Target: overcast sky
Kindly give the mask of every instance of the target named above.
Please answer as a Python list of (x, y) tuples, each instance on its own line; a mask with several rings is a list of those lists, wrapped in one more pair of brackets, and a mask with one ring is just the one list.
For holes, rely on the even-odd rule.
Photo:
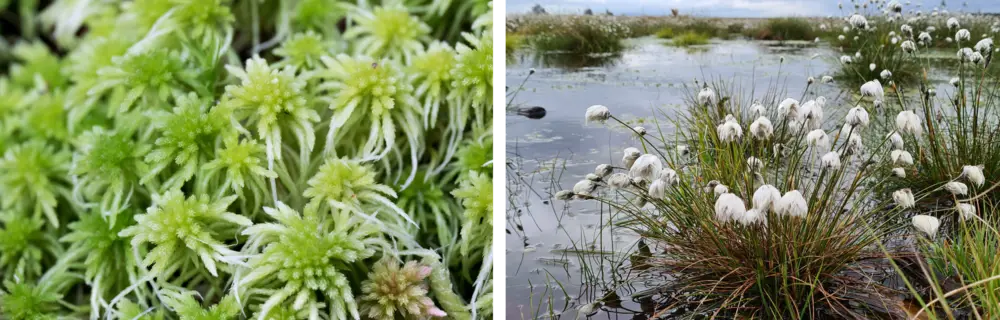
[[(602, 12), (606, 9), (616, 14), (639, 15), (668, 15), (671, 8), (678, 8), (682, 14), (701, 16), (740, 17), (808, 16), (817, 16), (840, 15), (841, 11), (837, 8), (838, 0), (507, 0), (507, 13), (526, 13), (536, 4), (541, 4), (549, 13), (581, 13), (585, 8), (590, 8), (597, 12)], [(966, 0), (968, 12), (1000, 12), (1000, 0)], [(916, 0), (909, 6), (904, 6), (907, 10), (915, 8), (916, 4), (922, 4), (922, 11), (929, 12), (935, 7), (941, 7), (941, 0)], [(962, 8), (963, 1), (946, 1), (948, 11), (956, 11)], [(850, 4), (850, 0), (845, 0), (845, 10)], [(905, 0), (899, 1), (905, 4)]]

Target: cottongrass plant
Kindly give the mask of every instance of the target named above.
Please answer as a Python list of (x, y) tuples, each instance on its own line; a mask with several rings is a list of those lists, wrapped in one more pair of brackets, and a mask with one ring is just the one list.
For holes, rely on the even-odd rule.
[[(898, 217), (909, 208), (908, 201), (872, 200), (872, 189), (864, 187), (881, 160), (874, 157), (889, 148), (889, 137), (874, 145), (863, 145), (859, 135), (865, 128), (852, 119), (843, 131), (824, 129), (821, 99), (813, 96), (804, 106), (795, 98), (780, 98), (775, 89), (761, 95), (768, 98), (753, 103), (736, 91), (705, 85), (688, 102), (694, 112), (682, 124), (687, 131), (672, 137), (640, 137), (640, 148), (627, 148), (622, 164), (600, 166), (592, 179), (582, 181), (563, 198), (594, 199), (613, 208), (616, 224), (634, 231), (659, 252), (634, 272), (672, 275), (661, 291), (675, 293), (660, 297), (663, 308), (653, 314), (680, 307), (705, 316), (783, 318), (847, 317), (858, 311), (852, 305), (869, 303), (845, 292), (863, 292), (878, 300), (882, 294), (869, 283), (846, 280), (845, 274), (856, 273), (855, 264), (879, 253), (874, 244), (901, 228)], [(595, 106), (587, 110), (587, 121), (617, 120), (609, 107)]]
[(833, 24), (830, 28), (839, 33), (833, 38), (828, 39), (831, 45), (839, 49), (839, 67), (834, 75), (837, 80), (852, 85), (859, 85), (867, 81), (878, 79), (883, 83), (893, 82), (911, 84), (918, 80), (921, 75), (918, 67), (909, 61), (915, 51), (919, 49), (926, 50), (932, 42), (920, 42), (918, 38), (920, 34), (919, 30), (913, 31), (906, 21), (894, 12), (883, 12), (873, 8), (851, 15), (843, 20), (842, 24)]
[(954, 319), (964, 315), (976, 319), (992, 319), (1000, 315), (1000, 250), (1000, 232), (997, 228), (996, 214), (988, 214), (997, 208), (983, 197), (960, 203), (954, 207), (936, 210), (941, 219), (954, 217), (959, 221), (956, 232), (943, 233), (937, 229), (941, 223), (938, 217), (927, 215), (918, 215), (913, 217), (913, 245), (916, 253), (917, 263), (915, 270), (894, 263), (894, 267), (902, 273), (912, 270), (910, 277), (903, 280), (920, 308), (912, 312), (912, 316), (930, 319)]
[[(873, 92), (863, 99), (867, 103), (859, 107), (868, 109), (875, 132), (892, 137), (893, 151), (907, 146), (910, 152), (894, 151), (887, 155), (893, 160), (879, 173), (895, 176), (886, 193), (901, 188), (933, 191), (934, 197), (927, 197), (928, 201), (950, 201), (953, 193), (967, 193), (969, 189), (981, 191), (985, 189), (984, 180), (995, 181), (999, 176), (1000, 156), (994, 151), (1000, 144), (997, 138), (997, 124), (1000, 119), (995, 107), (1000, 101), (1000, 89), (997, 85), (996, 68), (992, 62), (996, 48), (992, 43), (992, 37), (977, 39), (968, 39), (951, 43), (958, 55), (946, 58), (947, 71), (952, 75), (948, 85), (938, 85), (923, 75), (910, 82), (899, 82), (894, 79), (898, 74), (894, 69), (888, 79), (860, 74), (854, 78), (864, 81), (862, 89), (869, 85)], [(931, 64), (917, 54), (928, 49), (905, 41), (897, 46), (905, 50), (902, 63), (919, 68), (922, 74), (929, 74)], [(953, 32), (961, 31), (960, 26), (955, 26)], [(938, 36), (933, 36), (930, 41), (940, 40)], [(953, 18), (954, 23), (962, 20)], [(881, 29), (874, 33), (886, 32)]]
[[(537, 50), (544, 52), (562, 52), (580, 54), (618, 52), (625, 48), (622, 41), (632, 35), (631, 29), (626, 25), (618, 21), (623, 18), (606, 16), (545, 15), (543, 16), (529, 16), (523, 17), (524, 21), (517, 26), (514, 33), (526, 36), (526, 42)], [(508, 34), (513, 33), (508, 29)]]

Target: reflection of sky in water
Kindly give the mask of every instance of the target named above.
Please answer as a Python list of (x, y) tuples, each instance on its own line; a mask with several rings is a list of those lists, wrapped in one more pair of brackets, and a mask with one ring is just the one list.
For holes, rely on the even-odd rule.
[[(552, 57), (525, 56), (507, 67), (507, 87), (516, 88), (532, 68), (537, 69), (513, 103), (520, 106), (543, 106), (548, 112), (543, 119), (533, 120), (511, 114), (507, 118), (507, 160), (517, 162), (521, 177), (508, 177), (509, 183), (523, 178), (532, 189), (528, 191), (524, 185), (508, 185), (508, 190), (513, 190), (508, 215), (519, 215), (523, 231), (507, 236), (508, 257), (507, 261), (508, 313), (512, 318), (531, 317), (529, 298), (533, 293), (536, 309), (548, 274), (563, 283), (572, 299), (580, 296), (583, 303), (594, 301), (602, 292), (581, 291), (579, 255), (565, 253), (566, 248), (572, 249), (574, 240), (581, 246), (589, 244), (600, 234), (602, 222), (607, 222), (607, 208), (602, 212), (595, 201), (550, 201), (549, 196), (560, 190), (570, 189), (599, 163), (619, 163), (624, 147), (640, 145), (616, 125), (603, 126), (583, 123), (586, 107), (596, 104), (607, 105), (615, 115), (627, 121), (649, 120), (655, 113), (663, 130), (674, 130), (668, 120), (681, 112), (684, 99), (694, 90), (694, 79), (729, 82), (762, 96), (769, 86), (786, 85), (787, 92), (781, 95), (800, 99), (808, 76), (814, 76), (818, 82), (810, 87), (806, 100), (822, 95), (828, 98), (825, 129), (832, 130), (839, 125), (853, 98), (834, 84), (819, 84), (820, 77), (832, 72), (840, 53), (827, 47), (804, 44), (780, 46), (769, 42), (721, 41), (697, 49), (670, 47), (657, 40), (647, 38), (629, 41), (632, 47), (613, 62), (599, 61), (604, 66), (590, 67), (578, 65), (551, 67)], [(625, 252), (634, 244), (635, 238), (616, 231), (613, 236), (604, 232), (605, 249), (613, 243), (615, 251)], [(947, 83), (947, 72), (933, 72), (940, 92)], [(560, 310), (565, 302), (560, 289), (553, 297), (556, 310)], [(603, 313), (602, 317), (628, 319), (632, 316)], [(638, 310), (639, 306), (625, 297), (625, 307)], [(650, 121), (641, 125), (655, 133), (655, 125)], [(568, 317), (573, 318), (577, 306), (573, 300)], [(600, 265), (595, 255), (585, 255), (594, 265)], [(508, 224), (508, 230), (516, 232), (517, 224)], [(602, 268), (610, 271), (612, 263), (607, 261)], [(783, 55), (785, 60), (779, 71), (779, 60)]]

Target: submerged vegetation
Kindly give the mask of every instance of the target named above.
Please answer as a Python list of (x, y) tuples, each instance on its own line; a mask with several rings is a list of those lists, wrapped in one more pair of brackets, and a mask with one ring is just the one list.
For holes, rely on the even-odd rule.
[(18, 29), (3, 31), (14, 42), (7, 71), (0, 82), (0, 319), (300, 319), (489, 318), (492, 311), (492, 5), (486, 1), (386, 1), (351, 3), (325, 0), (281, 1), (179, 0), (95, 1), (57, 1), (19, 3)]

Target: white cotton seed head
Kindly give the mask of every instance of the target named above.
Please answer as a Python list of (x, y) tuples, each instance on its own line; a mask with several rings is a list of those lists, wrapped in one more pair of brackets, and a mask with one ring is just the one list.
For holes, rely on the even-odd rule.
[(959, 203), (956, 208), (959, 214), (959, 217), (963, 220), (975, 219), (977, 215), (977, 211), (976, 207), (972, 204), (966, 203)]
[(816, 147), (820, 149), (828, 149), (830, 141), (828, 134), (824, 130), (820, 129), (816, 129), (809, 132), (806, 136), (806, 140), (808, 145)]
[(666, 193), (667, 183), (661, 180), (657, 179), (650, 184), (648, 190), (648, 195), (653, 198), (661, 200), (665, 198)]
[(822, 106), (814, 100), (810, 100), (802, 105), (800, 111), (801, 117), (806, 123), (808, 129), (816, 129), (821, 127), (824, 115)]
[(856, 134), (848, 137), (847, 145), (847, 149), (850, 153), (855, 154), (862, 154), (864, 147), (862, 138), (860, 134)]
[(915, 43), (909, 40), (908, 40), (901, 42), (900, 46), (903, 51), (907, 53), (912, 53), (916, 51), (916, 47)]
[(623, 161), (622, 159), (623, 164), (626, 169), (630, 169), (634, 163), (639, 157), (641, 153), (638, 149), (633, 147), (629, 147), (624, 150)]
[(569, 200), (573, 198), (574, 194), (575, 193), (571, 190), (564, 190), (560, 191), (555, 194), (555, 198), (558, 200)]
[(993, 42), (992, 38), (985, 38), (981, 40), (974, 46), (975, 50), (983, 54), (987, 54), (992, 50), (993, 46)]
[(587, 174), (585, 177), (585, 179), (592, 181), (596, 181), (595, 182), (603, 180), (601, 179), (603, 178), (595, 174), (591, 173), (592, 174)]
[(918, 36), (918, 42), (926, 46), (930, 45), (932, 41), (932, 36), (927, 32), (921, 32)]
[(721, 183), (716, 185), (713, 189), (714, 195), (718, 196), (729, 193), (729, 187)]
[(828, 83), (833, 81), (833, 77), (831, 76), (824, 76), (821, 78), (821, 82), (824, 83)]
[(903, 134), (911, 134), (917, 136), (922, 133), (922, 128), (920, 124), (920, 121), (916, 114), (911, 110), (904, 110), (899, 113), (896, 118), (896, 127), (897, 131)]
[(637, 126), (632, 129), (638, 134), (638, 135), (643, 136), (647, 134), (647, 130), (643, 127), (641, 126)]
[(611, 115), (610, 110), (606, 107), (602, 105), (593, 105), (586, 110), (586, 122), (599, 122), (604, 123), (609, 119)]
[(860, 89), (862, 96), (867, 96), (872, 97), (878, 100), (884, 99), (884, 90), (879, 80), (875, 79), (876, 80), (869, 81), (862, 85)]
[(905, 209), (914, 207), (915, 203), (914, 196), (912, 192), (909, 188), (906, 188), (895, 191), (892, 194), (893, 199), (897, 206)]
[(642, 185), (644, 186), (646, 182), (647, 181), (640, 177), (630, 177), (631, 183), (634, 185)]
[(889, 80), (892, 76), (892, 75), (891, 71), (884, 69), (880, 72), (880, 77), (884, 80)]
[(870, 122), (870, 118), (868, 112), (864, 108), (860, 106), (855, 107), (850, 109), (845, 119), (847, 124), (852, 126), (861, 127), (867, 127)]
[(759, 116), (753, 123), (752, 122), (749, 128), (751, 136), (756, 139), (763, 140), (769, 139), (772, 135), (774, 131), (773, 125), (769, 119), (763, 116)]
[(834, 170), (840, 169), (841, 164), (840, 153), (833, 151), (827, 153), (821, 157), (821, 167), (825, 169)]
[(874, 63), (870, 63), (869, 66), (870, 71), (874, 71), (877, 67), (878, 66)]
[(763, 161), (758, 158), (752, 156), (747, 158), (747, 167), (749, 171), (755, 172), (761, 170), (764, 166)]
[(969, 165), (963, 166), (961, 177), (962, 176), (969, 180), (970, 182), (978, 187), (980, 187), (985, 183), (985, 179), (982, 165), (975, 166)]
[(902, 6), (899, 2), (898, 0), (892, 0), (887, 4), (887, 8), (893, 12), (900, 13), (902, 12)]
[(940, 221), (936, 217), (925, 215), (916, 215), (911, 218), (911, 223), (917, 230), (922, 232), (931, 238), (934, 238), (940, 225)]
[(865, 29), (868, 27), (868, 23), (867, 19), (863, 16), (858, 14), (855, 14), (850, 17), (849, 16), (848, 22), (856, 29)]
[(639, 178), (648, 181), (654, 180), (663, 167), (662, 163), (657, 156), (650, 154), (646, 154), (638, 157), (637, 159), (631, 167), (629, 173), (634, 178)]
[(752, 202), (754, 208), (764, 211), (769, 211), (774, 210), (774, 207), (781, 197), (781, 194), (779, 190), (770, 184), (765, 184), (757, 188), (753, 195)]
[(685, 157), (689, 155), (690, 151), (689, 147), (686, 145), (679, 145), (677, 146), (676, 147), (677, 155), (681, 157)]
[(799, 101), (791, 98), (787, 98), (780, 102), (777, 109), (779, 115), (783, 116), (787, 120), (797, 119), (799, 116)]
[(710, 180), (703, 189), (705, 193), (713, 192), (714, 188), (719, 185), (721, 184), (721, 182), (717, 180)]
[(849, 124), (845, 123), (842, 127), (840, 135), (842, 140), (843, 139), (848, 139), (854, 136), (860, 136), (862, 128), (859, 126), (852, 126)]
[(905, 165), (913, 165), (913, 160), (912, 155), (908, 151), (902, 150), (892, 150), (890, 153), (890, 158), (893, 164), (898, 166)]
[(711, 88), (705, 87), (699, 93), (697, 97), (700, 104), (705, 105), (713, 105), (717, 101), (716, 97), (716, 93)]
[[(811, 76), (807, 78), (807, 85), (810, 85), (814, 83), (815, 82), (815, 78)], [(818, 38), (817, 39), (818, 41)]]
[(964, 183), (953, 181), (945, 184), (943, 188), (954, 195), (966, 195), (968, 192), (968, 187)]
[(753, 117), (762, 117), (766, 115), (766, 107), (765, 107), (758, 102), (755, 101), (751, 106), (749, 112)]
[(960, 27), (959, 21), (954, 17), (952, 17), (947, 20), (946, 24), (949, 29), (956, 29)]
[(974, 51), (970, 48), (966, 47), (958, 50), (957, 55), (958, 58), (968, 61), (973, 52)]
[(850, 56), (845, 55), (840, 57), (840, 60), (842, 64), (850, 64), (854, 61), (853, 60)]
[(613, 172), (613, 168), (608, 164), (600, 164), (595, 168), (595, 172), (594, 173), (602, 178), (606, 177), (612, 173)]
[(607, 180), (608, 185), (616, 189), (623, 189), (629, 186), (632, 182), (631, 178), (627, 175), (623, 173), (616, 173), (609, 176)]
[(663, 181), (668, 185), (675, 186), (679, 184), (680, 180), (679, 176), (676, 171), (670, 168), (663, 168), (659, 173), (657, 179)]
[(894, 150), (903, 150), (904, 148), (904, 140), (902, 136), (897, 132), (891, 132), (893, 133), (889, 134), (887, 138), (890, 140), (891, 145), (892, 145)]
[(727, 121), (717, 127), (717, 133), (720, 141), (725, 142), (733, 142), (737, 141), (742, 138), (743, 133), (742, 129), (738, 123), (734, 121)]
[(724, 117), (724, 121), (727, 122), (738, 122), (736, 118), (733, 114), (728, 114)]
[(958, 77), (952, 77), (949, 81), (950, 84), (955, 87), (958, 87), (960, 83), (960, 78)]
[(745, 211), (741, 218), (737, 221), (745, 226), (749, 226), (755, 224), (762, 223), (766, 224), (766, 215), (761, 211), (757, 209), (750, 209)]
[(592, 181), (588, 180), (582, 180), (578, 182), (578, 183), (574, 185), (573, 192), (576, 194), (586, 196), (591, 196), (596, 189), (598, 185)]
[(974, 64), (978, 64), (984, 60), (984, 56), (979, 52), (972, 52), (968, 57), (968, 61), (974, 63)]
[(745, 214), (746, 210), (745, 205), (742, 199), (735, 195), (730, 193), (726, 193), (719, 196), (715, 203), (715, 211), (716, 217), (719, 221), (724, 223), (729, 221), (735, 217), (741, 218)]
[(785, 193), (775, 205), (775, 212), (779, 215), (795, 217), (805, 217), (808, 210), (808, 205), (801, 193), (797, 190), (793, 190)]
[(906, 172), (904, 168), (900, 167), (895, 167), (897, 168), (893, 168), (892, 171), (893, 175), (900, 178), (905, 178), (906, 176)]
[(971, 33), (966, 29), (962, 29), (958, 31), (957, 31), (955, 35), (955, 39), (958, 41), (963, 41), (972, 39), (971, 38)]
[(787, 122), (786, 129), (787, 131), (790, 135), (795, 136), (799, 135), (805, 127), (803, 123), (797, 119), (795, 120), (791, 120)]

